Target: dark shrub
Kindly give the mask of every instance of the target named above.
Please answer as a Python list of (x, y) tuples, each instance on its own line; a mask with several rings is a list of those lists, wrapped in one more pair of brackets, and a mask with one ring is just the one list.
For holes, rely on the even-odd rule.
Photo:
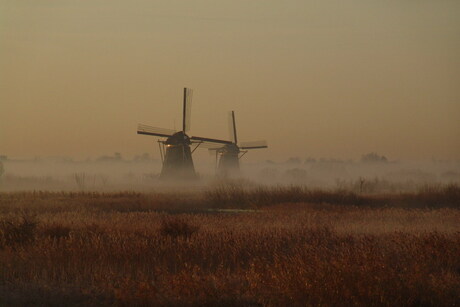
[(47, 225), (42, 228), (42, 233), (45, 237), (49, 237), (53, 239), (68, 238), (71, 230), (71, 228), (69, 227), (58, 224), (49, 224), (51, 225)]
[(188, 239), (196, 232), (199, 230), (199, 226), (191, 224), (184, 218), (175, 217), (173, 218), (168, 218), (164, 220), (161, 225), (160, 230), (161, 234), (175, 238), (182, 237)]
[(23, 215), (20, 220), (4, 220), (0, 221), (0, 247), (9, 246), (14, 246), (20, 244), (30, 243), (30, 242), (34, 241), (37, 225), (38, 223), (31, 217)]

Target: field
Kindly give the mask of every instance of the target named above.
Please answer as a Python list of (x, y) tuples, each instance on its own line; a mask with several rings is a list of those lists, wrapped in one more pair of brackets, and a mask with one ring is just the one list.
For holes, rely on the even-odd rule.
[(410, 306), (456, 306), (460, 303), (460, 188), (454, 185), (426, 188), (414, 193), (365, 195), (348, 191), (309, 190), (303, 187), (251, 187), (221, 185), (197, 191), (152, 193), (42, 192), (16, 192), (0, 194), (0, 305), (39, 306), (105, 305), (136, 306), (162, 305), (169, 306)]

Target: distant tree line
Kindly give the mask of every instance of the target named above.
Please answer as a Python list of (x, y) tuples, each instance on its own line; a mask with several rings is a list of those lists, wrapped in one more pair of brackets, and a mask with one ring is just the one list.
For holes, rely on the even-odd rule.
[[(311, 164), (319, 162), (320, 163), (347, 163), (354, 162), (351, 160), (332, 159), (320, 158), (318, 159), (310, 157), (306, 158), (303, 162), (300, 157), (291, 157), (285, 161), (286, 164), (299, 165), (303, 163), (306, 164)], [(360, 162), (369, 163), (385, 163), (389, 160), (384, 156), (378, 154), (374, 152), (370, 152), (361, 156)], [(267, 163), (271, 164), (275, 163), (272, 161), (267, 161)]]
[(388, 162), (388, 159), (384, 156), (383, 155), (381, 156), (374, 152), (372, 152), (367, 154), (366, 154), (361, 157), (361, 161), (364, 162), (381, 162), (385, 163)]

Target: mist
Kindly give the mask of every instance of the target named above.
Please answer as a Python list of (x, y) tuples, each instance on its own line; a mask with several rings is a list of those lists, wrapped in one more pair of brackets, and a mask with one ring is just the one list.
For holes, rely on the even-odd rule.
[(292, 157), (282, 161), (267, 161), (251, 162), (241, 159), (241, 170), (229, 176), (223, 177), (217, 174), (215, 157), (210, 155), (205, 159), (195, 160), (195, 167), (199, 180), (159, 180), (162, 164), (161, 160), (151, 158), (149, 154), (144, 154), (128, 159), (118, 153), (86, 160), (73, 160), (69, 158), (51, 158), (17, 159), (3, 157), (3, 174), (0, 178), (0, 191), (4, 192), (33, 190), (52, 191), (70, 191), (103, 192), (119, 191), (164, 192), (178, 188), (189, 190), (206, 189), (221, 184), (242, 186), (243, 187), (295, 185), (332, 190), (346, 190), (371, 194), (391, 192), (414, 192), (426, 187), (431, 187), (448, 184), (460, 184), (460, 161), (392, 161), (381, 155), (370, 153), (355, 161), (349, 160), (318, 158), (302, 158)]

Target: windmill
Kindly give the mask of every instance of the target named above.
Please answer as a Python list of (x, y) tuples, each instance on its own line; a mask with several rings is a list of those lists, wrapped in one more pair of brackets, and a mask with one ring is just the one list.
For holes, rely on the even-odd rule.
[(190, 123), (192, 90), (184, 87), (183, 96), (183, 109), (182, 130), (178, 131), (170, 129), (159, 128), (141, 124), (138, 125), (137, 133), (140, 134), (153, 136), (161, 138), (158, 142), (162, 161), (162, 167), (160, 179), (193, 179), (197, 178), (192, 158), (192, 154), (199, 146), (208, 147), (215, 144), (226, 145), (233, 144), (229, 141), (193, 136), (188, 136), (187, 133), (190, 129)]
[(209, 148), (210, 151), (215, 151), (218, 175), (219, 174), (224, 176), (239, 170), (239, 160), (249, 151), (247, 150), (256, 149), (267, 148), (267, 142), (265, 141), (241, 142), (240, 144), (238, 143), (236, 126), (235, 119), (235, 114), (232, 110), (229, 115), (229, 130), (232, 142), (229, 144), (225, 144), (222, 146), (213, 148)]

